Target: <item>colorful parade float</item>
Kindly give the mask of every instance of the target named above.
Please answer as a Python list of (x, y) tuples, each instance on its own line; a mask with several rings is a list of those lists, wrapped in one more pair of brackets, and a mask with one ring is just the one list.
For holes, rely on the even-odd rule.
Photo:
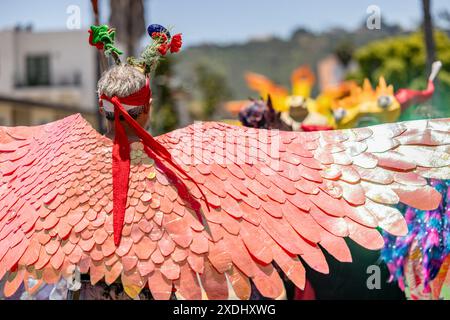
[[(426, 102), (432, 98), (434, 91), (434, 81), (442, 65), (440, 61), (433, 63), (426, 90), (399, 89), (396, 93), (392, 85), (388, 86), (382, 76), (378, 85), (374, 90), (367, 78), (361, 88), (353, 82), (343, 82), (339, 85), (325, 90), (314, 100), (309, 97), (315, 79), (309, 68), (303, 66), (293, 72), (292, 78), (293, 96), (286, 95), (287, 90), (275, 84), (265, 77), (254, 73), (247, 73), (246, 77), (249, 87), (257, 91), (265, 100), (231, 102), (225, 106), (231, 111), (240, 104), (239, 119), (242, 125), (249, 127), (281, 130), (316, 131), (355, 128), (365, 122), (388, 123), (397, 121), (402, 112), (413, 105)], [(441, 193), (441, 202), (435, 210), (422, 210), (401, 204), (396, 206), (404, 215), (408, 225), (408, 235), (401, 237), (394, 236), (383, 230), (386, 246), (380, 251), (382, 260), (387, 264), (391, 276), (388, 281), (395, 281), (409, 299), (449, 299), (450, 279), (450, 237), (450, 212), (448, 208), (449, 195), (448, 190), (449, 180), (423, 179), (422, 186), (429, 185)], [(307, 297), (315, 297), (314, 289), (309, 285)], [(293, 115), (301, 115), (302, 122), (294, 120)], [(382, 184), (387, 181), (380, 177), (378, 183)], [(276, 97), (277, 103), (273, 103), (272, 95)], [(430, 145), (423, 140), (423, 146)], [(299, 294), (302, 298), (306, 294)], [(399, 203), (394, 201), (391, 205)], [(444, 178), (449, 179), (447, 174)]]
[[(426, 89), (421, 91), (402, 88), (395, 92), (393, 86), (387, 84), (384, 78), (380, 77), (378, 84), (374, 90), (369, 80), (365, 79), (362, 87), (353, 81), (344, 81), (338, 84), (327, 87), (313, 99), (311, 93), (316, 80), (309, 66), (302, 66), (293, 71), (291, 78), (292, 88), (292, 95), (288, 95), (288, 90), (284, 87), (276, 84), (265, 76), (251, 72), (246, 73), (245, 78), (249, 88), (257, 92), (260, 99), (267, 101), (270, 95), (271, 105), (275, 111), (280, 113), (280, 119), (294, 131), (310, 131), (356, 128), (367, 122), (378, 124), (395, 122), (399, 119), (401, 112), (413, 105), (423, 103), (432, 98), (434, 91), (434, 81), (443, 65), (438, 61), (433, 64)], [(245, 109), (250, 105), (249, 100), (233, 101), (225, 103), (225, 107), (233, 116), (240, 112), (245, 113)]]

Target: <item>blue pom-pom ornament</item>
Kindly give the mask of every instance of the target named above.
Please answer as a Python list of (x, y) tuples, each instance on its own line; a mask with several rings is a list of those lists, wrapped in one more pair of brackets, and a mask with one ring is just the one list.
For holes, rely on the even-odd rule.
[(171, 37), (170, 32), (166, 28), (161, 25), (157, 24), (151, 24), (153, 25), (149, 25), (147, 30), (150, 37), (152, 37), (152, 34), (156, 32), (159, 33), (165, 33), (169, 39)]

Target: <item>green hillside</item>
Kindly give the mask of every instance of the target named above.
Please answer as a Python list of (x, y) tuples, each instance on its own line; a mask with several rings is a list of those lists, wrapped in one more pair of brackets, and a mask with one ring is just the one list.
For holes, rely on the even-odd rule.
[(218, 73), (223, 75), (234, 99), (246, 98), (254, 93), (247, 89), (243, 76), (245, 71), (257, 72), (268, 76), (278, 83), (289, 86), (291, 71), (302, 64), (308, 64), (315, 69), (317, 62), (333, 52), (341, 43), (350, 43), (356, 48), (374, 40), (406, 33), (400, 27), (383, 25), (381, 30), (368, 30), (365, 26), (355, 30), (334, 29), (323, 33), (314, 33), (302, 28), (295, 31), (289, 39), (269, 38), (262, 40), (254, 40), (244, 44), (228, 45), (204, 45), (187, 48), (178, 58), (175, 70), (183, 82), (186, 91), (191, 92), (196, 96), (198, 91), (195, 85), (195, 68), (200, 64), (204, 65)]

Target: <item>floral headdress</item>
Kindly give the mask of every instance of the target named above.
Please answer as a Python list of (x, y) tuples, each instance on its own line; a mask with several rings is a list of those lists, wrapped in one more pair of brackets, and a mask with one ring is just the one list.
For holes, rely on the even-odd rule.
[[(175, 53), (179, 52), (182, 46), (182, 34), (179, 33), (172, 36), (168, 29), (158, 24), (151, 24), (147, 30), (149, 35), (153, 42), (147, 46), (139, 58), (134, 57), (130, 57), (127, 59), (127, 63), (142, 70), (144, 74), (150, 74), (156, 69), (161, 59), (168, 53)], [(107, 57), (112, 57), (117, 65), (122, 64), (119, 56), (124, 53), (114, 46), (115, 40), (115, 30), (106, 25), (101, 25), (99, 26), (91, 26), (89, 31), (90, 35), (89, 42), (91, 45), (104, 52)]]

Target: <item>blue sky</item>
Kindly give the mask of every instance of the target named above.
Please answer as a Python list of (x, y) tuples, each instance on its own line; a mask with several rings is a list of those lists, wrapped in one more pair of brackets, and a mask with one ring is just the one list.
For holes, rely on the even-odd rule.
[[(186, 44), (191, 45), (203, 42), (218, 42), (225, 43), (246, 41), (250, 38), (272, 35), (287, 37), (297, 26), (305, 26), (310, 29), (318, 31), (337, 26), (351, 28), (359, 25), (366, 15), (367, 6), (374, 4), (380, 7), (384, 21), (391, 23), (395, 22), (409, 28), (416, 26), (421, 20), (421, 0), (315, 0), (311, 1), (301, 0), (160, 0), (146, 0), (148, 5), (146, 15), (148, 21), (174, 27), (174, 30), (183, 32)], [(91, 22), (90, 0), (15, 0), (13, 1), (0, 1), (0, 29), (15, 26), (18, 22), (25, 25), (30, 23), (38, 30), (65, 30), (67, 15), (66, 10), (69, 5), (78, 5), (81, 10), (82, 28), (87, 29)], [(432, 0), (435, 15), (444, 9), (450, 10), (450, 0)], [(103, 23), (108, 15), (108, 1), (100, 0), (103, 13)]]

